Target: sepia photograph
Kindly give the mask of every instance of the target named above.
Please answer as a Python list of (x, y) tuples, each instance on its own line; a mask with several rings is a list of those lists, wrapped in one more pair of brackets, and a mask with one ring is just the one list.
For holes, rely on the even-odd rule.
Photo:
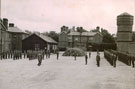
[(0, 0), (0, 89), (135, 89), (135, 0)]

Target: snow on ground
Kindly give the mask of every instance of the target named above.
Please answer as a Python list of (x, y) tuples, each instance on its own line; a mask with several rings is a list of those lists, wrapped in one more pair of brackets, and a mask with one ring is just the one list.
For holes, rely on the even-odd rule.
[(95, 61), (96, 53), (92, 51), (92, 56), (88, 61), (88, 65), (85, 65), (85, 62), (84, 57), (77, 57), (77, 58), (76, 62), (73, 57), (65, 57), (61, 56), (61, 52), (59, 60), (56, 60), (56, 55), (51, 55), (51, 59), (44, 59), (41, 66), (37, 66), (37, 60), (33, 60), (29, 61), (28, 59), (16, 60), (9, 59), (5, 60), (0, 60), (0, 89), (135, 89), (135, 68), (133, 68), (122, 63), (118, 61), (117, 62), (117, 66), (118, 67), (114, 68), (104, 59), (103, 54), (102, 52), (101, 55), (101, 67), (97, 67), (96, 64), (96, 59)]

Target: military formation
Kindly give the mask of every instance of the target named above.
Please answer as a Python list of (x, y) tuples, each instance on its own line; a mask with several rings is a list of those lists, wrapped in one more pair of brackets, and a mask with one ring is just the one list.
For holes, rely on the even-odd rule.
[(18, 50), (13, 50), (15, 51), (4, 52), (3, 51), (0, 55), (1, 60), (6, 59), (11, 59), (16, 60), (24, 58), (28, 58), (30, 60), (37, 59), (38, 58), (38, 54), (41, 53), (42, 53), (43, 59), (45, 55), (47, 57), (45, 58), (50, 58), (50, 53), (51, 55), (50, 51), (39, 50), (37, 51), (33, 50), (35, 51), (31, 50), (24, 51), (22, 54), (22, 51)]
[[(48, 50), (40, 50), (36, 51), (30, 50), (24, 51), (22, 54), (22, 51), (16, 50), (12, 51), (6, 52), (1, 53), (0, 57), (2, 60), (5, 59), (11, 59), (16, 60), (28, 58), (30, 60), (38, 59), (38, 64), (36, 65), (40, 66), (42, 62), (42, 61), (45, 57), (46, 59), (49, 58), (50, 58), (51, 52)], [(135, 56), (127, 53), (118, 52), (113, 50), (104, 50), (104, 56), (107, 61), (114, 67), (116, 67), (116, 64), (117, 60), (118, 60), (128, 65), (129, 66), (135, 67)], [(98, 67), (100, 67), (100, 54), (98, 50), (97, 49), (97, 54), (95, 60), (96, 58), (97, 66)], [(88, 57), (86, 53), (85, 58), (85, 65), (87, 65), (88, 61)], [(56, 58), (58, 61), (59, 57), (59, 50), (57, 50), (56, 53)], [(76, 60), (77, 55), (74, 55), (74, 59)], [(91, 52), (89, 52), (89, 59), (91, 56)]]
[(15, 60), (22, 59), (22, 51), (16, 50), (12, 51), (4, 52), (2, 52), (0, 56), (1, 60), (4, 59), (11, 59)]
[(116, 64), (117, 60), (118, 60), (128, 65), (129, 66), (135, 67), (135, 63), (134, 65), (135, 60), (135, 56), (127, 53), (118, 52), (113, 50), (105, 50), (104, 52), (104, 56), (109, 63), (113, 66), (116, 67)]

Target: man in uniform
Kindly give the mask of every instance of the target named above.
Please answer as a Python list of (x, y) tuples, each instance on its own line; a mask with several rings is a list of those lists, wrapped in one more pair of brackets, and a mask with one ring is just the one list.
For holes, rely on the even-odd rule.
[(57, 61), (59, 57), (59, 51), (57, 51)]
[(38, 64), (36, 65), (40, 66), (42, 62), (42, 56), (41, 51), (38, 55)]
[(98, 52), (96, 57), (97, 65), (99, 68), (100, 64), (100, 54)]
[(113, 66), (116, 67), (117, 55), (115, 54), (113, 54)]
[(86, 53), (85, 58), (85, 65), (87, 65), (87, 61), (88, 57)]
[(134, 65), (135, 60), (135, 56), (131, 55), (131, 57), (132, 67), (135, 67), (135, 63)]

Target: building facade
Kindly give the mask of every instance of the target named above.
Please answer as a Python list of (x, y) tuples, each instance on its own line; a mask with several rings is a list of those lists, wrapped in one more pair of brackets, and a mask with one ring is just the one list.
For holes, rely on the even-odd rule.
[(11, 40), (11, 50), (22, 50), (22, 40), (28, 36), (28, 34), (24, 32), (19, 28), (14, 26), (14, 24), (12, 23), (10, 23), (8, 28), (8, 32), (12, 35), (10, 36)]
[(101, 35), (99, 32), (81, 32), (83, 33), (77, 32), (70, 32), (68, 35), (68, 47), (71, 47), (69, 48), (73, 47), (77, 47), (81, 48), (85, 50), (89, 50), (91, 46), (92, 43), (98, 43), (98, 44), (102, 43), (103, 39), (102, 33)]
[[(11, 50), (11, 36), (10, 38), (11, 35), (12, 34), (8, 32), (8, 25), (7, 27), (8, 22), (7, 24), (8, 20), (4, 18), (3, 20), (0, 20), (0, 52), (3, 52)], [(5, 25), (6, 25), (6, 26), (5, 27)]]
[(89, 50), (91, 46), (92, 43), (98, 43), (99, 44), (103, 42), (103, 37), (101, 33), (97, 32), (81, 32), (81, 33), (76, 31), (72, 31), (68, 33), (64, 31), (60, 33), (59, 38), (59, 48), (62, 49), (70, 48), (77, 47), (81, 48), (85, 50)]
[(7, 52), (17, 50), (22, 50), (22, 39), (23, 39), (29, 35), (27, 34), (17, 27), (15, 27), (13, 23), (10, 23), (8, 26), (8, 19), (4, 18), (3, 20), (0, 20), (0, 53), (5, 52)]

